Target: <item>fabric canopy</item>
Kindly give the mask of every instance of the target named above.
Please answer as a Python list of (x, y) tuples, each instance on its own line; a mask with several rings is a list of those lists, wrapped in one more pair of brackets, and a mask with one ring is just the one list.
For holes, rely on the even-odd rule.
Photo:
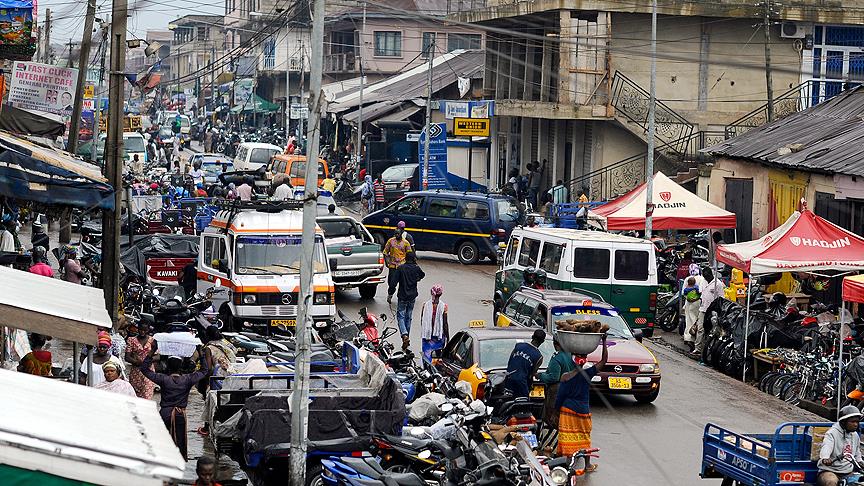
[(232, 113), (249, 112), (260, 112), (258, 113), (276, 112), (280, 110), (280, 105), (269, 102), (256, 94), (250, 102), (239, 104), (230, 109)]
[(68, 205), (89, 208), (99, 207), (105, 209), (113, 209), (113, 190), (96, 166), (75, 158), (69, 153), (41, 146), (14, 136), (6, 132), (0, 131), (0, 194), (20, 199), (50, 204)]
[[(657, 172), (653, 179), (653, 230), (724, 228), (736, 228), (736, 215), (700, 198), (670, 179), (661, 172)], [(644, 229), (647, 199), (646, 190), (647, 184), (643, 183), (624, 195), (591, 211), (590, 219), (603, 221), (607, 230), (635, 230)]]
[(812, 211), (805, 209), (801, 212), (795, 212), (780, 226), (759, 239), (753, 241), (717, 246), (717, 260), (755, 275), (770, 273), (794, 271), (800, 272), (840, 271), (842, 272), (864, 270), (864, 238), (842, 228), (816, 215)]
[(53, 139), (64, 134), (66, 129), (65, 124), (26, 110), (21, 109), (8, 105), (3, 104), (0, 114), (0, 130), (26, 135), (39, 136), (45, 137)]
[(90, 345), (96, 345), (99, 327), (112, 328), (112, 322), (105, 308), (104, 298), (102, 290), (0, 266), (0, 288), (5, 289), (0, 294), (0, 325)]
[(844, 301), (853, 302), (864, 303), (864, 274), (858, 274), (860, 275), (848, 276), (843, 279), (842, 288), (842, 298)]

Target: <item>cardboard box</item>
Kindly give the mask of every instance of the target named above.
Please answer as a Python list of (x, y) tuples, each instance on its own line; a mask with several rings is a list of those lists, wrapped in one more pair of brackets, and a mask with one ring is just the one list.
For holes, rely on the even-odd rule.
[[(766, 459), (768, 457), (771, 445), (770, 444), (752, 438), (748, 439), (741, 438), (740, 443), (740, 447), (743, 449), (749, 450), (755, 446), (755, 452)], [(725, 436), (723, 440), (733, 446), (736, 444), (736, 436)]]
[(826, 433), (830, 427), (814, 427), (810, 429), (812, 434), (811, 455), (811, 460), (816, 461), (819, 459), (819, 455), (822, 444)]

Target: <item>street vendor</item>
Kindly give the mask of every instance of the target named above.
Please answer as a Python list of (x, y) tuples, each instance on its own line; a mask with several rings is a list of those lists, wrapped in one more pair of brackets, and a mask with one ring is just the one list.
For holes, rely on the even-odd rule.
[(817, 486), (837, 486), (841, 480), (854, 471), (853, 458), (860, 463), (862, 459), (858, 430), (862, 414), (858, 408), (852, 405), (847, 405), (840, 410), (838, 421), (826, 432), (820, 451), (817, 466), (819, 470), (816, 482)]

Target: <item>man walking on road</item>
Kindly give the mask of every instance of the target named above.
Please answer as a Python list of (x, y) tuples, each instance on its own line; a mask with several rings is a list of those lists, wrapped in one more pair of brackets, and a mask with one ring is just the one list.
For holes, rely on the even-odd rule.
[(412, 251), (408, 251), (405, 256), (405, 263), (396, 268), (395, 273), (395, 277), (390, 281), (388, 292), (388, 304), (398, 284), (398, 288), (397, 321), (402, 338), (402, 347), (407, 350), (410, 345), (410, 331), (415, 301), (418, 296), (417, 283), (426, 276), (416, 261), (416, 254)]
[(504, 383), (505, 387), (513, 393), (515, 398), (524, 397), (528, 397), (531, 387), (533, 379), (543, 360), (543, 356), (539, 350), (546, 338), (546, 334), (544, 330), (538, 329), (533, 332), (531, 343), (520, 342), (516, 344), (509, 358), (507, 368), (507, 376)]
[(696, 337), (694, 345), (694, 350), (690, 353), (691, 357), (698, 358), (702, 356), (704, 341), (704, 321), (706, 311), (715, 300), (723, 295), (726, 286), (719, 279), (715, 279), (711, 268), (703, 268), (702, 275), (704, 281), (699, 284), (699, 293), (701, 297), (701, 303), (699, 309), (699, 316), (696, 325)]
[[(385, 263), (388, 269), (388, 288), (392, 289), (395, 288), (395, 270), (400, 266), (405, 263), (407, 253), (412, 251), (410, 243), (405, 237), (404, 229), (397, 229), (396, 233), (386, 242), (382, 251)], [(391, 290), (388, 295), (388, 303), (391, 299), (393, 291)]]

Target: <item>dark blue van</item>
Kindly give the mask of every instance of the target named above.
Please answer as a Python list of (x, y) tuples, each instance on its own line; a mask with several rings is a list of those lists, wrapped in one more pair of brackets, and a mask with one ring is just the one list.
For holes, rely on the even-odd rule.
[(399, 220), (406, 222), (406, 229), (414, 239), (416, 250), (455, 254), (463, 264), (473, 264), (485, 256), (494, 261), (498, 242), (506, 243), (512, 228), (521, 223), (522, 217), (517, 202), (511, 197), (499, 194), (488, 194), (439, 190), (411, 192), (383, 209), (370, 214), (362, 221), (378, 243), (383, 246), (392, 235)]

